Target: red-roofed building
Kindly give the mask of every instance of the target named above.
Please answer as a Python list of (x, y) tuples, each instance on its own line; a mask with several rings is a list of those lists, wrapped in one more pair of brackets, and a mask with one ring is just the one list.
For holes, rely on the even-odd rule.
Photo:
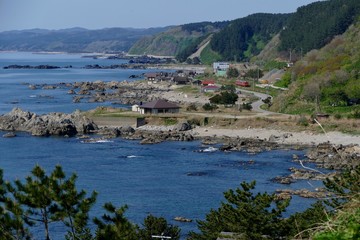
[(180, 108), (177, 104), (169, 102), (165, 100), (160, 99), (158, 100), (157, 100), (140, 105), (139, 104), (139, 109), (141, 114), (150, 114), (169, 113), (179, 113)]
[(211, 85), (215, 85), (215, 80), (213, 80), (209, 79), (211, 80), (206, 80), (202, 81), (202, 85), (205, 86)]
[(220, 87), (219, 87), (215, 85), (210, 85), (202, 87), (202, 92), (206, 93), (207, 92), (215, 92), (219, 91)]

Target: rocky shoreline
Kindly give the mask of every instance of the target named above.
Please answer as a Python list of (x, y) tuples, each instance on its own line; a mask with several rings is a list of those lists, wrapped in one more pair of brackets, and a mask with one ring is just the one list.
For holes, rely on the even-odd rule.
[[(274, 183), (289, 184), (299, 180), (323, 180), (327, 178), (333, 178), (337, 172), (323, 173), (316, 170), (304, 167), (303, 163), (314, 163), (319, 168), (335, 170), (339, 171), (346, 168), (359, 166), (360, 162), (360, 146), (355, 144), (346, 146), (340, 145), (337, 146), (329, 143), (323, 143), (316, 146), (310, 146), (298, 144), (288, 144), (277, 142), (272, 138), (267, 139), (251, 138), (242, 138), (238, 137), (234, 138), (224, 136), (202, 137), (196, 135), (192, 129), (191, 125), (185, 121), (171, 127), (155, 127), (145, 126), (135, 129), (129, 126), (125, 127), (99, 127), (95, 122), (78, 111), (71, 114), (57, 113), (52, 113), (40, 115), (22, 110), (18, 108), (14, 108), (11, 112), (0, 116), (0, 130), (9, 132), (2, 137), (16, 137), (16, 132), (27, 132), (35, 136), (57, 136), (72, 137), (76, 136), (90, 142), (95, 140), (91, 138), (91, 134), (100, 135), (102, 140), (120, 137), (125, 139), (134, 140), (139, 140), (141, 144), (154, 144), (166, 141), (187, 141), (200, 140), (204, 146), (209, 146), (213, 149), (220, 151), (243, 151), (251, 154), (278, 149), (307, 149), (307, 153), (305, 159), (301, 159), (297, 156), (293, 156), (293, 161), (298, 162), (304, 168), (295, 168), (289, 169), (290, 174), (287, 176), (278, 176), (273, 179)], [(291, 191), (279, 190), (278, 194), (279, 198), (287, 198), (291, 195), (295, 194), (306, 197), (326, 197), (328, 193), (321, 191), (312, 192), (303, 190)]]
[(84, 101), (91, 103), (96, 102), (113, 102), (113, 103), (130, 105), (142, 102), (151, 101), (157, 99), (153, 96), (158, 96), (165, 92), (169, 91), (168, 86), (163, 85), (149, 86), (147, 83), (140, 81), (129, 82), (125, 81), (121, 82), (115, 81), (108, 82), (98, 81), (93, 82), (80, 82), (68, 83), (46, 84), (28, 84), (28, 88), (33, 90), (40, 89), (48, 90), (57, 89), (67, 89), (67, 93), (73, 96), (73, 102), (78, 103)]
[[(86, 65), (81, 68), (86, 69), (135, 69), (145, 69), (149, 68), (146, 65), (142, 64), (120, 64), (106, 65), (102, 65), (95, 64), (91, 65)], [(46, 69), (46, 70), (66, 68), (73, 68), (72, 64), (67, 66), (61, 67), (62, 66), (44, 65), (38, 65), (34, 66), (30, 65), (20, 65), (14, 64), (16, 65), (12, 65), (4, 66), (3, 69)]]

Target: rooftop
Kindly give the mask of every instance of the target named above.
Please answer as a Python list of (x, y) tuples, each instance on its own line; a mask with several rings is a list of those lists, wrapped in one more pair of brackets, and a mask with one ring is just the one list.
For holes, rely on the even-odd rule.
[(159, 100), (152, 101), (139, 106), (140, 108), (155, 109), (169, 109), (180, 108), (177, 104), (173, 103), (167, 101), (162, 99), (157, 99)]

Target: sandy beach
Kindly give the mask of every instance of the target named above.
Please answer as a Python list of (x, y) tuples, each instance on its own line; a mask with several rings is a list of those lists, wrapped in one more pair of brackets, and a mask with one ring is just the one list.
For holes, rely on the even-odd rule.
[(338, 132), (329, 132), (326, 134), (315, 134), (311, 132), (293, 132), (277, 130), (265, 129), (224, 129), (208, 127), (198, 127), (192, 130), (191, 130), (195, 136), (204, 137), (210, 137), (212, 136), (237, 138), (235, 137), (244, 138), (255, 138), (267, 140), (271, 139), (279, 143), (287, 144), (310, 145), (316, 145), (321, 143), (328, 142), (335, 145), (348, 145), (355, 144), (360, 145), (360, 136), (356, 136), (345, 134)]

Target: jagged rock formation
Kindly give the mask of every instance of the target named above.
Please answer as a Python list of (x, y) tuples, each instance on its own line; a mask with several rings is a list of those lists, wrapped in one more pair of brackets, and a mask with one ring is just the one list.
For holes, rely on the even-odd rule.
[(39, 115), (23, 110), (19, 108), (15, 108), (10, 112), (0, 116), (0, 130), (9, 131), (21, 131), (28, 132), (35, 136), (48, 136), (52, 135), (65, 136), (73, 136), (77, 134), (82, 134), (89, 133), (93, 131), (98, 129), (97, 125), (91, 120), (84, 116), (78, 111), (71, 114), (59, 113), (51, 113), (43, 115)]

